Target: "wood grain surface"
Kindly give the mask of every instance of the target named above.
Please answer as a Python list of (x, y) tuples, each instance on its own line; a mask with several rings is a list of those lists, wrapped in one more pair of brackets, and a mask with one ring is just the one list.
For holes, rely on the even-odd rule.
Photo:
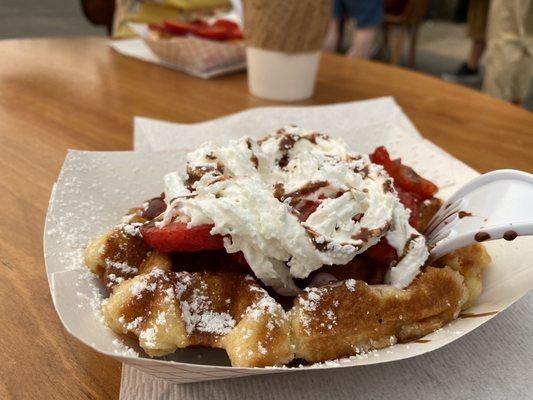
[[(258, 99), (248, 94), (245, 75), (241, 73), (209, 81), (200, 80), (157, 66), (115, 54), (101, 38), (10, 40), (0, 42), (0, 202), (0, 320), (2, 331), (0, 338), (0, 398), (76, 399), (117, 398), (120, 384), (120, 364), (91, 350), (70, 337), (63, 329), (53, 307), (44, 270), (42, 251), (42, 235), (49, 195), (68, 148), (88, 150), (126, 150), (132, 147), (132, 117), (138, 115), (180, 122), (197, 122), (258, 106), (277, 104)], [(533, 115), (527, 111), (468, 89), (403, 69), (366, 61), (356, 61), (329, 55), (322, 58), (315, 97), (301, 104), (325, 104), (393, 95), (423, 135), (481, 172), (499, 168), (516, 168), (533, 172)]]

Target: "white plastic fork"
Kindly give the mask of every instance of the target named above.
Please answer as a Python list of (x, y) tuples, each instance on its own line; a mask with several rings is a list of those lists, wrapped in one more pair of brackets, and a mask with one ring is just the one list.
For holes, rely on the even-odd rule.
[(457, 249), (479, 242), (498, 239), (514, 240), (517, 236), (528, 235), (533, 235), (533, 175), (525, 172), (507, 169), (490, 172), (474, 179), (460, 189), (446, 201), (430, 222), (425, 232), (430, 250), (429, 262)]

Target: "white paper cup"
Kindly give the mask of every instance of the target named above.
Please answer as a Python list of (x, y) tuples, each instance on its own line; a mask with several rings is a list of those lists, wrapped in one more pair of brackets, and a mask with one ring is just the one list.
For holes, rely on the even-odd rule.
[(271, 100), (286, 101), (294, 101), (306, 99), (313, 95), (318, 67), (320, 56), (320, 51), (304, 53), (287, 53), (269, 50), (248, 46), (246, 50), (248, 73), (248, 83), (249, 91), (255, 96)]

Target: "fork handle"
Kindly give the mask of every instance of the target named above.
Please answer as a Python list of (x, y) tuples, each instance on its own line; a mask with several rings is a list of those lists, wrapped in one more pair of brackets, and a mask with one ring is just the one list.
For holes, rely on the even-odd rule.
[(520, 236), (526, 236), (533, 235), (533, 221), (531, 222), (514, 223), (502, 225), (485, 227), (481, 230), (470, 230), (440, 241), (435, 244), (430, 250), (429, 262), (436, 260), (444, 255), (454, 251), (474, 244), (493, 240), (504, 239), (510, 242)]

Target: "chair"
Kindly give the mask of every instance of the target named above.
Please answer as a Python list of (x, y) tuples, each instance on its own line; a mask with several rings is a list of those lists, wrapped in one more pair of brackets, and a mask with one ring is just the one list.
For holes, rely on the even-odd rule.
[(396, 65), (400, 62), (403, 52), (403, 48), (406, 35), (410, 35), (410, 44), (408, 62), (409, 67), (414, 67), (416, 60), (416, 48), (420, 24), (428, 10), (431, 0), (404, 0), (404, 5), (398, 9), (398, 1), (390, 0), (392, 1), (385, 1), (385, 12), (383, 28), (383, 35), (384, 39), (383, 50), (388, 49), (390, 32), (391, 28), (396, 28), (398, 32), (395, 43), (393, 45), (391, 57), (391, 63)]
[(111, 35), (112, 31), (113, 21), (113, 17), (115, 9), (115, 0), (81, 0), (81, 6), (84, 14), (88, 20), (92, 23), (96, 25), (103, 25), (106, 27), (108, 35)]

